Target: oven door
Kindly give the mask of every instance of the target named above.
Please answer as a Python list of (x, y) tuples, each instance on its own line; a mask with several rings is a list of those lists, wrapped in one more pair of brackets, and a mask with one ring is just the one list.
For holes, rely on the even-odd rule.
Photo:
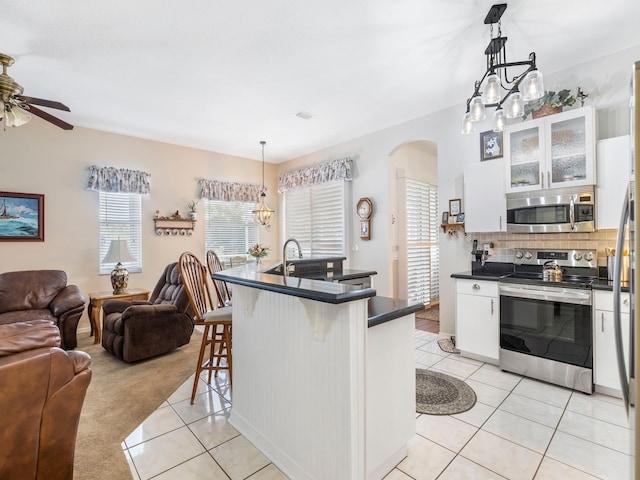
[(520, 284), (504, 284), (500, 283), (500, 346), (502, 350), (515, 352), (588, 369), (592, 369), (592, 323), (591, 290)]

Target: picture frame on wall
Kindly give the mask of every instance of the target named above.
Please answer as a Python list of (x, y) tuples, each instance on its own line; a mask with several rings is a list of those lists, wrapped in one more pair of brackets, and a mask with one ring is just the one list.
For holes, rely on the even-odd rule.
[(44, 194), (37, 194), (0, 192), (0, 241), (44, 241)]
[(484, 161), (503, 157), (503, 132), (485, 131), (480, 134), (481, 161)]
[(449, 212), (446, 212), (446, 211), (442, 213), (442, 219), (441, 223), (443, 224), (447, 224), (449, 221)]
[(455, 216), (461, 213), (461, 199), (452, 199), (454, 200), (449, 200), (449, 215), (451, 216)]
[(456, 217), (456, 223), (464, 223), (465, 218), (465, 214), (463, 213), (459, 213)]

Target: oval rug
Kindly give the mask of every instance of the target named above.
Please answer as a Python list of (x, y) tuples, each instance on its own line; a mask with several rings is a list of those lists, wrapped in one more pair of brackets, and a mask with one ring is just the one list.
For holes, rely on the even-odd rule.
[(472, 388), (463, 381), (448, 375), (438, 372), (422, 369), (416, 369), (416, 412), (436, 415), (447, 415), (464, 412), (473, 407), (476, 401), (476, 395)]

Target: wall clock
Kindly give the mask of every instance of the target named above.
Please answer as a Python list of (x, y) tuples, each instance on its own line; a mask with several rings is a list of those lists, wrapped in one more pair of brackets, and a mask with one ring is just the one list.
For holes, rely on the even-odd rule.
[(368, 197), (363, 197), (358, 200), (356, 208), (357, 213), (360, 219), (360, 238), (364, 240), (370, 240), (370, 224), (371, 218), (373, 211), (373, 206), (371, 201)]

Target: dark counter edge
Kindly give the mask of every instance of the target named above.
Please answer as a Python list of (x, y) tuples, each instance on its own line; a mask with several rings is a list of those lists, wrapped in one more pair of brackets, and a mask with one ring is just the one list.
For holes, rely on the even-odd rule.
[(368, 304), (368, 327), (370, 328), (407, 315), (420, 311), (424, 309), (424, 305), (420, 303), (414, 304), (410, 304), (404, 300), (396, 299), (385, 297), (376, 296), (369, 299)]
[(470, 271), (465, 272), (454, 273), (449, 276), (452, 278), (467, 279), (478, 280), (499, 281), (500, 278), (508, 276), (507, 274), (500, 275), (488, 274), (479, 274), (473, 273)]
[[(320, 280), (311, 280), (298, 277), (284, 277), (280, 275), (261, 273), (258, 279), (227, 275), (223, 271), (212, 274), (212, 278), (234, 284), (260, 289), (311, 300), (334, 304), (339, 304), (357, 300), (364, 299), (376, 296), (376, 291), (372, 288), (359, 289), (353, 286), (328, 282)], [(328, 285), (336, 285), (335, 292), (326, 292), (314, 289), (314, 282), (326, 289)], [(297, 282), (297, 286), (289, 285), (285, 285), (287, 281)], [(268, 281), (259, 280), (261, 277)], [(231, 269), (230, 272), (237, 269)]]

